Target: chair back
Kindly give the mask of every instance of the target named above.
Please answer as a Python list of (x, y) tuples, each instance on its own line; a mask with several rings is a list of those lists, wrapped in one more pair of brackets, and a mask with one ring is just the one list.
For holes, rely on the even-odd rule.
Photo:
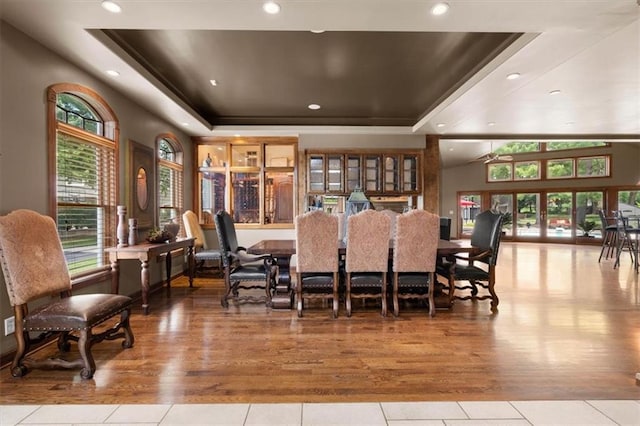
[(434, 272), (436, 267), (437, 250), (439, 238), (439, 216), (424, 210), (414, 209), (402, 214), (397, 217), (396, 226), (396, 237), (394, 242), (393, 267), (393, 272)]
[(214, 221), (216, 228), (216, 233), (218, 237), (219, 245), (223, 261), (223, 266), (226, 267), (230, 266), (231, 260), (230, 253), (237, 253), (239, 248), (235, 227), (232, 217), (226, 211), (222, 210), (216, 213), (214, 217)]
[(475, 216), (475, 222), (471, 238), (471, 245), (482, 249), (491, 251), (491, 255), (479, 260), (490, 265), (496, 265), (499, 251), (499, 247), (502, 233), (502, 226), (503, 216), (499, 213), (495, 213), (490, 210), (487, 210)]
[(380, 211), (390, 218), (390, 227), (389, 238), (390, 240), (394, 240), (396, 235), (396, 220), (399, 213), (389, 209), (384, 209)]
[(44, 296), (69, 290), (71, 289), (71, 282), (61, 242), (53, 219), (30, 210), (20, 209), (0, 218), (0, 262), (4, 276), (10, 303), (12, 306), (21, 305)]
[(450, 240), (451, 228), (451, 218), (447, 217), (440, 217), (440, 239), (446, 240)]
[(194, 245), (196, 249), (201, 248), (207, 251), (208, 247), (202, 228), (199, 223), (197, 215), (191, 210), (187, 210), (183, 215), (183, 221), (185, 228), (186, 235), (190, 238), (195, 238), (195, 242)]
[(598, 210), (598, 211), (601, 222), (601, 228), (603, 232), (609, 225), (604, 211), (601, 209)]
[(349, 216), (347, 227), (347, 237), (345, 270), (348, 272), (384, 272), (388, 270), (389, 247), (389, 239), (391, 224), (391, 219), (387, 214), (373, 210), (365, 210), (357, 214)]
[(297, 216), (295, 220), (297, 266), (297, 272), (334, 272), (338, 270), (338, 243), (339, 245), (338, 217), (334, 215), (326, 213), (320, 210), (316, 210)]

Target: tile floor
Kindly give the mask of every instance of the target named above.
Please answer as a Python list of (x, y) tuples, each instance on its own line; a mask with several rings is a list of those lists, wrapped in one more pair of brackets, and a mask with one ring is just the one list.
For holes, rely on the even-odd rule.
[(114, 425), (226, 425), (232, 426), (267, 425), (364, 425), (368, 426), (499, 425), (640, 425), (640, 400), (591, 400), (587, 401), (513, 401), (445, 402), (319, 403), (265, 404), (219, 404), (115, 405), (0, 405), (0, 425), (83, 425), (103, 424)]

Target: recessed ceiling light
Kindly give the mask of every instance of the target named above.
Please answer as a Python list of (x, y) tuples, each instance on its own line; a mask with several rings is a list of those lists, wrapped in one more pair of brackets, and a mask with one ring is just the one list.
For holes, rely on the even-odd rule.
[(215, 87), (215, 86), (219, 85), (218, 84), (217, 80), (213, 79), (211, 79), (210, 82), (211, 85)]
[(494, 122), (488, 122), (487, 125), (491, 127), (496, 125), (496, 123)]
[(435, 125), (439, 128), (445, 127), (447, 125), (444, 123), (438, 123)]
[(182, 126), (189, 126), (189, 123), (185, 122), (184, 122), (180, 124), (182, 124)]
[(267, 13), (272, 14), (276, 14), (280, 12), (281, 8), (279, 4), (273, 1), (268, 1), (263, 4), (263, 10)]
[(561, 93), (561, 90), (553, 90), (548, 93), (551, 95), (557, 95)]
[(315, 34), (321, 34), (325, 32), (325, 30), (317, 29), (315, 30), (311, 30), (309, 31)]
[(451, 152), (455, 151), (454, 150), (454, 148), (449, 148), (448, 150)]
[(106, 10), (112, 13), (120, 13), (122, 9), (120, 5), (119, 5), (115, 2), (111, 0), (104, 0), (101, 2), (101, 6)]
[(508, 74), (506, 78), (509, 80), (513, 80), (518, 79), (521, 75), (522, 74), (516, 72), (514, 73)]
[(448, 12), (449, 8), (448, 4), (444, 2), (439, 2), (441, 3), (436, 3), (431, 9), (431, 14), (435, 16), (439, 16), (444, 14)]
[(118, 71), (114, 70), (107, 70), (106, 73), (111, 76), (113, 77), (117, 77), (121, 74)]
[(313, 110), (318, 110), (322, 107), (319, 105), (313, 103), (308, 105), (308, 109)]

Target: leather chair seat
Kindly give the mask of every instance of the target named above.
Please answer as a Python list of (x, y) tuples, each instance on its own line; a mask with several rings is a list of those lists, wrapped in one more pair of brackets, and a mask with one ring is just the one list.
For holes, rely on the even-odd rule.
[(194, 255), (195, 260), (199, 262), (200, 261), (221, 261), (221, 254), (219, 250), (209, 249), (211, 250), (205, 250), (197, 252)]
[(377, 272), (360, 272), (356, 273), (351, 273), (351, 283), (352, 287), (380, 287), (383, 283), (383, 278), (381, 273)]
[(88, 294), (84, 295), (76, 295), (58, 300), (35, 309), (24, 318), (24, 329), (31, 331), (67, 331), (89, 329), (107, 320), (130, 307), (132, 302), (131, 298), (123, 295), (103, 294)]
[(267, 272), (263, 263), (261, 261), (260, 263), (248, 264), (244, 264), (236, 267), (231, 271), (230, 276), (230, 280), (251, 281), (263, 281)]
[(430, 278), (428, 273), (421, 273), (417, 272), (415, 273), (408, 272), (404, 273), (398, 273), (398, 286), (401, 288), (405, 288), (424, 287), (425, 283), (429, 282)]
[(316, 273), (312, 274), (302, 274), (302, 279), (304, 287), (309, 290), (314, 289), (322, 289), (333, 288), (333, 273), (328, 273), (324, 274), (320, 273)]

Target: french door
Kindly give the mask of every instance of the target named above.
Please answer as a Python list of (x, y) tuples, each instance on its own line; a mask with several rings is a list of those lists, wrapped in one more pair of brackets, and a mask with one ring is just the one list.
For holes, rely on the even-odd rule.
[[(460, 236), (468, 236), (472, 233), (473, 222), (471, 213), (489, 208), (506, 215), (503, 230), (506, 238), (521, 241), (572, 243), (579, 237), (581, 242), (586, 241), (581, 237), (593, 239), (586, 242), (600, 243), (602, 235), (602, 228), (598, 213), (599, 210), (605, 208), (605, 195), (603, 191), (567, 190), (546, 190), (548, 191), (494, 192), (459, 195), (460, 211), (462, 224)], [(589, 232), (585, 236), (585, 230), (589, 228)], [(589, 226), (588, 222), (593, 222), (593, 226)]]

